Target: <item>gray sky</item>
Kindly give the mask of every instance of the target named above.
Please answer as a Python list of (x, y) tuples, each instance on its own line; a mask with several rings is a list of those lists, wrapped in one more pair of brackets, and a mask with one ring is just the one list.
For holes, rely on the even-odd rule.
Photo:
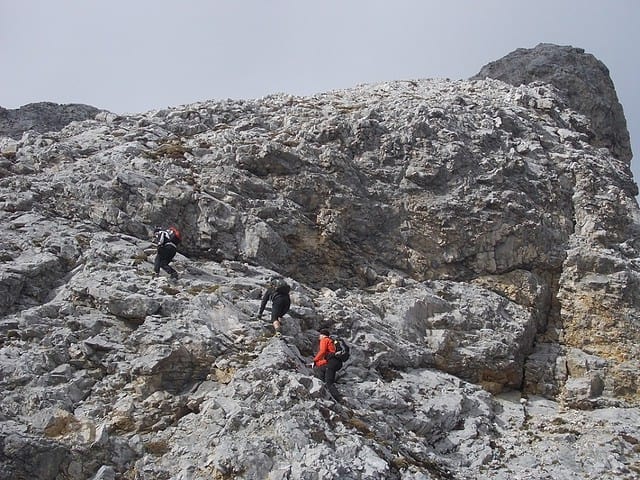
[[(583, 48), (607, 65), (626, 115), (634, 153), (640, 150), (640, 97), (635, 90), (638, 85), (640, 32), (640, 0), (244, 0), (0, 0), (0, 106), (13, 109), (32, 102), (82, 103), (120, 113), (132, 113), (205, 100), (235, 98), (255, 98), (278, 92), (303, 95), (380, 81), (425, 78), (466, 79), (479, 71), (482, 66), (518, 48), (530, 48), (542, 42)], [(640, 161), (634, 158), (632, 166), (636, 183), (640, 177)]]

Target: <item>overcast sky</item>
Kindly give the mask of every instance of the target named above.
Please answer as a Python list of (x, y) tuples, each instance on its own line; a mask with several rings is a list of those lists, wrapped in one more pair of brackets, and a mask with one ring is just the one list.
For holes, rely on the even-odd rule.
[[(0, 106), (13, 109), (32, 102), (82, 103), (120, 113), (133, 113), (211, 99), (256, 98), (275, 92), (305, 95), (379, 81), (424, 78), (465, 79), (475, 74), (484, 65), (518, 48), (530, 48), (542, 42), (583, 48), (607, 65), (626, 115), (634, 153), (640, 152), (640, 96), (637, 92), (640, 61), (640, 0), (225, 0), (0, 0)], [(634, 158), (632, 167), (636, 183), (640, 178), (640, 160)]]

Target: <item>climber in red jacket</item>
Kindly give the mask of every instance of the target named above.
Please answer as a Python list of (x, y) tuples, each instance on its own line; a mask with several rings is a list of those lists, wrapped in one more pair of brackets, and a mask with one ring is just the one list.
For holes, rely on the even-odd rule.
[(335, 399), (339, 401), (341, 397), (334, 384), (337, 371), (342, 367), (342, 361), (334, 356), (336, 349), (334, 342), (330, 336), (330, 332), (326, 329), (319, 330), (319, 346), (318, 351), (313, 360), (313, 369), (314, 375), (322, 380), (325, 384), (328, 391)]

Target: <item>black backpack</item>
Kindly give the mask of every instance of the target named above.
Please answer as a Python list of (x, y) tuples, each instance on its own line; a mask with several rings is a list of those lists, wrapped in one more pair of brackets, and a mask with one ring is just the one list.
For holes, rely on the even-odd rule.
[(287, 282), (282, 279), (278, 279), (274, 284), (276, 292), (283, 294), (289, 294), (289, 293), (291, 289)]
[(336, 358), (344, 362), (348, 360), (350, 356), (350, 350), (348, 344), (342, 338), (338, 337), (331, 337), (331, 341), (332, 340), (336, 349), (336, 353), (332, 354), (332, 358)]

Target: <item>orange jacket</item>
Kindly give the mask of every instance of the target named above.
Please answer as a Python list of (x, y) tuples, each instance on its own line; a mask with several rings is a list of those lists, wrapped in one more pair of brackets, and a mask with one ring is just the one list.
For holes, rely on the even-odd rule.
[(315, 366), (321, 366), (327, 364), (326, 356), (330, 353), (335, 353), (336, 349), (333, 341), (328, 336), (323, 336), (319, 342), (319, 348), (318, 352), (314, 358), (314, 362)]

